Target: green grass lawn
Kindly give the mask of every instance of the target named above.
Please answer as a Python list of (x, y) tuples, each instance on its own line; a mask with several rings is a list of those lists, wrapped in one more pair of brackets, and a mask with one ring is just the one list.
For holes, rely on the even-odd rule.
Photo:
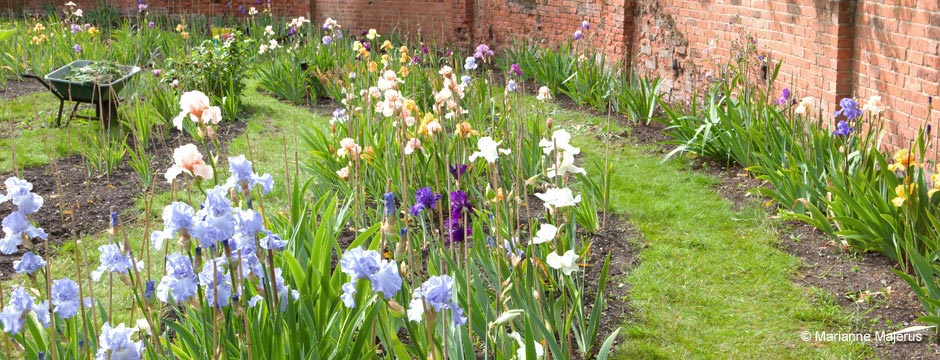
[[(66, 128), (52, 128), (51, 124), (55, 120), (58, 110), (59, 100), (47, 91), (39, 92), (2, 101), (0, 105), (0, 155), (0, 173), (6, 173), (13, 170), (14, 150), (17, 169), (48, 164), (52, 158), (78, 153), (80, 145), (77, 141), (85, 135), (98, 131), (98, 121), (74, 121)], [(80, 110), (82, 114), (89, 113), (89, 110)], [(66, 113), (71, 109), (64, 109)]]
[[(627, 318), (617, 359), (643, 359), (718, 358), (741, 359), (764, 355), (774, 358), (865, 358), (871, 355), (870, 347), (859, 343), (807, 343), (800, 340), (800, 330), (850, 331), (854, 322), (853, 316), (832, 303), (808, 296), (813, 291), (793, 284), (791, 278), (799, 260), (776, 249), (777, 236), (775, 226), (756, 203), (738, 212), (713, 189), (716, 178), (688, 170), (681, 160), (663, 161), (661, 156), (629, 139), (611, 141), (610, 160), (614, 167), (612, 178), (611, 207), (614, 212), (627, 215), (628, 222), (641, 231), (645, 245), (640, 254), (640, 262), (627, 279), (631, 285), (630, 302), (636, 317)], [(604, 144), (596, 138), (606, 119), (561, 110), (554, 118), (567, 126), (583, 128), (577, 139), (586, 163), (604, 160)], [(620, 133), (623, 129), (616, 125), (612, 133)]]

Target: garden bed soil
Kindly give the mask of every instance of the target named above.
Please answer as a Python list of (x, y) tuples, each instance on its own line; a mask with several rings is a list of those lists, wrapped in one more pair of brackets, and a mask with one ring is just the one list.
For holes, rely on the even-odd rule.
[[(136, 213), (129, 211), (144, 192), (140, 187), (138, 175), (132, 170), (126, 159), (109, 175), (97, 175), (89, 176), (83, 158), (79, 155), (72, 155), (43, 166), (18, 170), (17, 175), (33, 184), (33, 191), (44, 198), (44, 204), (40, 211), (30, 216), (31, 220), (47, 233), (52, 244), (61, 244), (69, 239), (102, 232), (108, 229), (110, 212), (115, 211), (122, 215), (121, 222), (126, 223), (136, 220)], [(191, 142), (188, 136), (173, 129), (170, 136), (162, 140), (155, 136), (147, 150), (151, 157), (151, 167), (155, 173), (155, 190), (160, 191), (170, 189), (161, 173), (171, 165), (173, 150), (180, 145)], [(216, 132), (224, 150), (228, 141), (243, 133), (245, 122), (236, 121), (223, 124)], [(9, 255), (0, 255), (0, 278), (9, 278), (13, 273), (12, 261), (20, 259), (25, 251), (21, 249), (16, 253)], [(5, 216), (14, 209), (11, 203), (0, 204), (0, 214)], [(0, 181), (16, 174), (12, 172), (0, 174)], [(41, 254), (45, 252), (44, 246), (39, 244), (38, 249)], [(152, 209), (155, 213), (161, 209)], [(0, 191), (5, 191), (0, 184)]]
[(37, 81), (29, 79), (25, 80), (21, 79), (11, 79), (7, 81), (6, 86), (0, 88), (0, 100), (7, 100), (41, 91), (48, 91)]
[(610, 256), (610, 264), (605, 292), (607, 306), (602, 313), (597, 340), (594, 348), (596, 352), (607, 337), (615, 331), (623, 326), (624, 322), (632, 313), (629, 303), (630, 284), (626, 280), (628, 275), (639, 263), (639, 251), (644, 245), (641, 233), (629, 225), (624, 217), (619, 215), (601, 213), (597, 214), (600, 220), (606, 218), (606, 226), (601, 228), (598, 232), (589, 235), (591, 243), (590, 253), (584, 260), (583, 268), (585, 313), (589, 313), (593, 309), (602, 269), (608, 255)]

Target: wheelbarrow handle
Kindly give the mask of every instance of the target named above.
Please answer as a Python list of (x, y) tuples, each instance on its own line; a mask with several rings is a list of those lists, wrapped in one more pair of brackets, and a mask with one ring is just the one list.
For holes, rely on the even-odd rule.
[(20, 74), (23, 79), (24, 78), (34, 79), (44, 86), (46, 88), (52, 92), (55, 96), (61, 100), (64, 100), (64, 97), (57, 91), (46, 81), (41, 77), (28, 73)]

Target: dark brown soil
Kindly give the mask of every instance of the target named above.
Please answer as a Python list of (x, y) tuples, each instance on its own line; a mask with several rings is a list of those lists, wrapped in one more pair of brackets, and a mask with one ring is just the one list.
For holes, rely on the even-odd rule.
[[(17, 174), (11, 173), (0, 174), (0, 180), (16, 175), (32, 183), (33, 191), (44, 198), (44, 205), (38, 213), (32, 215), (30, 219), (47, 233), (52, 244), (61, 244), (74, 235), (80, 236), (102, 232), (108, 228), (110, 211), (115, 211), (122, 215), (122, 222), (134, 221), (127, 216), (136, 216), (131, 210), (135, 201), (146, 191), (141, 188), (138, 176), (131, 168), (126, 158), (110, 175), (98, 174), (89, 176), (83, 159), (79, 154), (52, 161), (54, 162), (44, 166), (19, 170)], [(160, 174), (171, 165), (173, 149), (180, 145), (191, 142), (186, 134), (173, 130), (167, 139), (154, 138), (147, 150), (152, 157), (151, 167), (157, 175), (155, 186), (157, 190), (166, 190), (168, 185)], [(216, 132), (224, 148), (226, 143), (244, 130), (245, 122), (236, 121), (223, 124)], [(0, 255), (0, 277), (7, 277), (13, 274), (12, 262), (20, 258), (25, 249), (11, 255)], [(0, 204), (0, 214), (7, 214), (14, 209), (10, 203)], [(44, 254), (44, 247), (40, 246), (40, 252)]]
[(593, 309), (593, 305), (604, 263), (610, 255), (610, 263), (605, 292), (607, 306), (602, 313), (598, 336), (594, 350), (599, 350), (600, 345), (614, 331), (622, 326), (624, 320), (632, 313), (629, 304), (629, 295), (630, 285), (626, 281), (627, 274), (638, 265), (639, 261), (638, 255), (639, 249), (643, 247), (643, 240), (640, 232), (630, 227), (622, 216), (601, 213), (597, 216), (602, 219), (606, 216), (606, 226), (601, 228), (597, 233), (590, 235), (591, 247), (590, 252), (585, 259), (584, 264), (585, 314)]
[[(781, 247), (787, 252), (802, 259), (802, 264), (796, 275), (796, 282), (805, 286), (829, 290), (837, 299), (840, 306), (864, 317), (855, 331), (860, 333), (889, 332), (919, 324), (914, 322), (922, 313), (922, 306), (908, 284), (891, 270), (897, 267), (883, 255), (871, 253), (858, 254), (841, 246), (811, 226), (802, 223), (788, 222), (789, 239), (781, 239)], [(923, 331), (925, 338), (920, 342), (871, 342), (872, 346), (880, 357), (894, 359), (940, 359), (940, 347), (935, 336), (926, 337), (932, 331)]]
[[(630, 136), (635, 139), (638, 143), (646, 145), (659, 144), (670, 139), (663, 131), (665, 126), (657, 122), (652, 122), (649, 124), (637, 124), (631, 127), (631, 131)], [(657, 146), (653, 148), (658, 152), (664, 154), (671, 149), (668, 149), (664, 146)]]
[(7, 82), (5, 87), (0, 87), (0, 100), (5, 100), (42, 91), (47, 91), (38, 81), (30, 79), (11, 79)]
[(333, 111), (338, 107), (338, 103), (332, 100), (331, 98), (321, 97), (314, 102), (304, 105), (303, 106), (313, 113), (320, 115), (327, 116), (332, 116)]
[[(807, 288), (818, 288), (830, 294), (843, 309), (858, 316), (860, 320), (853, 331), (859, 333), (892, 332), (906, 327), (920, 324), (914, 322), (922, 313), (923, 308), (910, 286), (892, 271), (898, 266), (880, 253), (857, 253), (838, 243), (834, 239), (806, 224), (794, 221), (782, 223), (779, 230), (779, 247), (784, 251), (800, 259), (801, 263), (793, 281)], [(740, 166), (725, 166), (720, 163), (697, 159), (693, 165), (693, 169), (711, 174), (720, 180), (715, 190), (732, 202), (737, 210), (759, 201), (766, 205), (767, 199), (747, 192), (753, 188), (772, 186), (752, 177)], [(870, 343), (879, 358), (896, 359), (940, 359), (940, 347), (936, 336), (926, 337), (931, 331), (923, 331), (924, 340), (919, 342), (900, 342), (894, 343), (874, 342)], [(766, 210), (776, 212), (776, 206), (767, 206)]]

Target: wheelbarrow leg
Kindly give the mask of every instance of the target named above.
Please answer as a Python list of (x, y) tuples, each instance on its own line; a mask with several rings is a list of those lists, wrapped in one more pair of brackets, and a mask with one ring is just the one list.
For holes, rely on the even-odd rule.
[(60, 104), (59, 108), (58, 115), (54, 123), (54, 128), (57, 128), (61, 126), (61, 118), (63, 113), (64, 105), (64, 100), (60, 100)]
[(70, 122), (74, 117), (80, 104), (81, 103), (76, 102), (69, 115), (66, 121), (65, 127), (66, 126), (67, 127), (70, 123)]
[(115, 124), (118, 117), (117, 110), (118, 105), (116, 99), (111, 101), (103, 101), (97, 104), (96, 105), (96, 114), (98, 118), (102, 121), (102, 125), (106, 126), (109, 128)]

